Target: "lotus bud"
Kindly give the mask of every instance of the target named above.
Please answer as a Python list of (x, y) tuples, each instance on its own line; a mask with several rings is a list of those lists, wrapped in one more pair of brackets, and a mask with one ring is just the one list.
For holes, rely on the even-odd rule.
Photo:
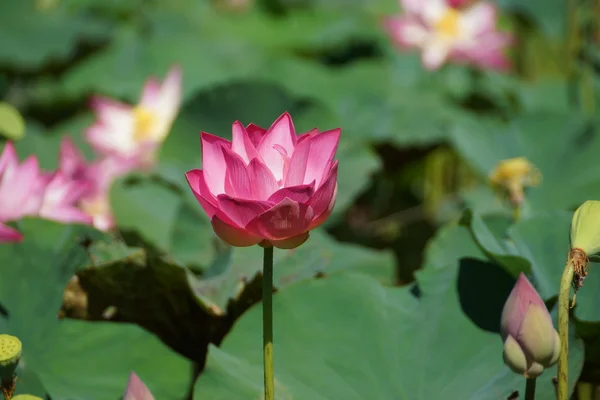
[(600, 258), (600, 201), (588, 200), (583, 203), (574, 213), (571, 224), (570, 237), (571, 248), (577, 248), (583, 250), (586, 255), (591, 259)]
[(543, 301), (525, 275), (521, 273), (504, 306), (501, 318), (501, 333), (504, 344), (503, 356), (505, 364), (515, 372), (531, 378), (541, 375), (544, 370), (557, 362), (560, 352), (560, 339), (553, 325), (552, 319)]
[(541, 175), (537, 169), (530, 161), (523, 157), (519, 157), (500, 161), (489, 176), (490, 182), (494, 185), (507, 191), (511, 203), (515, 206), (520, 205), (524, 199), (524, 188), (530, 186), (536, 186), (540, 183)]
[(141, 379), (133, 372), (131, 372), (129, 378), (125, 394), (124, 395), (123, 400), (154, 400), (153, 395)]

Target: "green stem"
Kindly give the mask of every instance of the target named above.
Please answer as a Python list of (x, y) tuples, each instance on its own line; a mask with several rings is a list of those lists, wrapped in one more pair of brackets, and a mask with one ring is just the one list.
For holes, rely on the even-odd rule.
[(568, 400), (568, 338), (569, 308), (570, 293), (574, 272), (574, 266), (572, 260), (569, 258), (561, 279), (559, 294), (558, 315), (558, 330), (561, 342), (560, 355), (558, 362), (558, 381), (557, 400)]
[(273, 247), (265, 247), (264, 250), (262, 287), (263, 301), (263, 346), (264, 368), (264, 382), (265, 400), (274, 400), (274, 378), (273, 355), (273, 322), (272, 304), (273, 282)]
[(536, 378), (527, 378), (526, 381), (525, 400), (534, 400), (535, 398), (536, 382)]
[(518, 204), (517, 204), (513, 206), (513, 219), (515, 223), (519, 222), (521, 218), (521, 206)]

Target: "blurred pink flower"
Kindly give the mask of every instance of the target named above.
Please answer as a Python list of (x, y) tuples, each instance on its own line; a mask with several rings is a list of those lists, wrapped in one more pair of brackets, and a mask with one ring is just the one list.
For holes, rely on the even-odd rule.
[(332, 210), (336, 199), (338, 163), (334, 158), (342, 129), (320, 132), (316, 129), (297, 137), (291, 117), (285, 112), (267, 130), (252, 124), (245, 127), (237, 120), (233, 125), (232, 142), (204, 132), (201, 133), (203, 170), (191, 170), (186, 175), (189, 185), (200, 204), (211, 219), (214, 230), (221, 239), (233, 246), (270, 245), (281, 248), (295, 248), (307, 240), (310, 231), (325, 222)]
[(384, 26), (398, 46), (403, 49), (412, 48), (419, 48), (422, 52), (421, 56), (423, 64), (427, 69), (432, 70), (438, 69), (449, 59), (459, 63), (471, 64), (486, 69), (507, 70), (510, 66), (510, 62), (504, 53), (504, 49), (512, 43), (512, 35), (496, 31), (497, 16), (495, 6), (487, 2), (478, 2), (471, 6), (460, 9), (452, 7), (458, 2), (447, 0), (400, 0), (404, 10), (404, 15), (385, 18)]
[(141, 379), (133, 372), (131, 372), (129, 378), (123, 400), (154, 400), (154, 397), (150, 391)]
[(5, 222), (18, 220), (27, 215), (28, 209), (23, 205), (27, 204), (30, 198), (37, 186), (40, 172), (37, 158), (33, 156), (28, 157), (23, 163), (19, 165), (19, 160), (12, 142), (7, 142), (0, 157), (0, 242), (15, 242), (23, 240), (23, 235), (16, 230), (4, 224)]
[(82, 196), (88, 189), (88, 183), (84, 180), (75, 180), (70, 178), (60, 171), (55, 172), (43, 172), (38, 176), (35, 187), (24, 207), (26, 211), (27, 215), (36, 216), (55, 221), (65, 223), (73, 223), (92, 224), (92, 218), (77, 207), (78, 202)]
[(471, 4), (475, 0), (448, 0), (448, 5), (454, 8), (460, 8), (467, 5)]
[(157, 150), (167, 136), (179, 110), (181, 103), (181, 69), (175, 65), (169, 71), (162, 84), (154, 78), (148, 79), (144, 86), (139, 104), (134, 107), (114, 100), (102, 97), (95, 97), (92, 102), (92, 107), (98, 117), (96, 123), (89, 128), (86, 133), (88, 141), (97, 152), (104, 156), (119, 157), (134, 162), (138, 168), (147, 168), (154, 164)]
[(114, 220), (110, 204), (110, 188), (115, 179), (128, 173), (135, 167), (134, 160), (115, 157), (104, 157), (88, 163), (69, 137), (64, 137), (61, 145), (59, 157), (60, 171), (71, 179), (86, 181), (86, 189), (78, 199), (78, 207), (93, 219), (93, 224), (97, 229), (105, 231), (114, 227)]
[(542, 299), (525, 275), (521, 273), (504, 306), (501, 318), (501, 335), (504, 342), (504, 361), (512, 370), (528, 377), (534, 377), (540, 375), (544, 369), (555, 364), (560, 352), (560, 339), (553, 325), (552, 319)]

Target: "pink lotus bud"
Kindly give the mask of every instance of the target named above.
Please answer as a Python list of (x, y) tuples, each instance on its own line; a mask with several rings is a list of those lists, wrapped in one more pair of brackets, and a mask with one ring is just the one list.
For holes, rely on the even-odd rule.
[(154, 400), (153, 395), (141, 379), (133, 372), (131, 371), (126, 390), (122, 400)]
[(307, 240), (310, 231), (325, 222), (332, 210), (336, 199), (338, 162), (334, 158), (342, 129), (320, 132), (316, 129), (297, 137), (290, 115), (286, 112), (277, 119), (268, 130), (252, 124), (245, 127), (237, 120), (233, 125), (232, 142), (204, 132), (201, 133), (203, 170), (191, 170), (186, 175), (188, 182), (197, 199), (210, 218), (216, 234), (223, 240), (233, 246), (249, 246), (257, 244), (289, 249), (297, 247)]
[(135, 106), (122, 103), (115, 100), (102, 97), (95, 97), (92, 102), (92, 107), (97, 114), (97, 122), (87, 130), (87, 138), (94, 149), (103, 156), (122, 158), (134, 163), (137, 168), (150, 168), (154, 163), (157, 150), (167, 137), (181, 105), (181, 69), (175, 65), (169, 71), (162, 84), (154, 78), (148, 79), (144, 86), (139, 104)]
[[(474, 65), (486, 69), (493, 69), (504, 70), (510, 68), (510, 62), (504, 54), (504, 48), (512, 44), (512, 37), (508, 34), (497, 31), (496, 26), (497, 21), (496, 10), (493, 4), (486, 2), (478, 2), (472, 5), (465, 4), (465, 1), (451, 0), (401, 0), (404, 11), (403, 15), (386, 18), (384, 25), (389, 34), (400, 49), (417, 48), (421, 50), (422, 62), (426, 69), (433, 70), (439, 69), (447, 60)], [(456, 8), (459, 2), (461, 8)]]
[(541, 374), (545, 368), (552, 366), (557, 362), (560, 351), (560, 339), (553, 325), (551, 317), (543, 301), (525, 275), (521, 273), (504, 306), (501, 319), (501, 333), (504, 344), (504, 361), (512, 370), (528, 377), (535, 377)]

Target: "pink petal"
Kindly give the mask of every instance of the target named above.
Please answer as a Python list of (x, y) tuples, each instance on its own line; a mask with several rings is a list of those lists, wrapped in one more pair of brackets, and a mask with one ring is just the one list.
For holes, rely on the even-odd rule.
[(422, 62), (425, 68), (430, 71), (439, 69), (445, 62), (447, 60), (451, 50), (448, 43), (439, 40), (431, 42), (428, 46), (423, 49), (421, 56)]
[(292, 155), (296, 142), (296, 134), (290, 114), (286, 112), (279, 117), (271, 126), (262, 139), (257, 149), (267, 167), (271, 170), (278, 181), (283, 178), (284, 160), (281, 155), (281, 151), (274, 148), (277, 145), (284, 149), (287, 155)]
[(400, 0), (403, 10), (407, 13), (413, 13), (418, 14), (420, 13), (423, 6), (425, 6), (423, 0)]
[(182, 97), (182, 70), (178, 65), (174, 65), (170, 69), (165, 79), (162, 84), (157, 102), (156, 109), (168, 119), (174, 119), (181, 105)]
[(308, 203), (314, 210), (314, 219), (310, 226), (310, 229), (314, 229), (324, 223), (331, 213), (335, 204), (337, 191), (338, 161), (335, 161), (326, 179), (320, 187), (316, 191)]
[(341, 132), (340, 128), (323, 132), (311, 138), (311, 142), (309, 158), (303, 183), (308, 183), (312, 181), (316, 181), (316, 187), (320, 186), (326, 174), (329, 170), (335, 156)]
[(21, 233), (14, 229), (8, 226), (1, 223), (0, 224), (0, 242), (19, 242), (23, 240), (23, 236)]
[(9, 141), (5, 145), (1, 156), (0, 157), (0, 174), (9, 166), (14, 166), (18, 164), (18, 157), (13, 143)]
[(85, 173), (86, 167), (86, 162), (83, 156), (70, 137), (64, 136), (61, 141), (59, 153), (59, 169), (65, 174), (70, 177), (82, 178)]
[(56, 208), (46, 211), (42, 210), (39, 215), (43, 218), (55, 221), (66, 224), (77, 223), (89, 225), (93, 225), (93, 217), (73, 206), (73, 207)]
[(254, 124), (248, 124), (250, 125), (246, 126), (246, 130), (251, 141), (255, 147), (256, 148), (259, 144), (263, 138), (267, 131), (267, 130), (261, 127)]
[(252, 199), (252, 193), (251, 184), (247, 168), (240, 156), (238, 155), (228, 148), (222, 147), (224, 159), (227, 166), (225, 177), (225, 193), (234, 197), (246, 199)]
[(139, 377), (133, 372), (131, 372), (129, 378), (125, 394), (124, 395), (123, 400), (155, 400), (151, 392)]
[(259, 215), (247, 225), (247, 229), (253, 232), (258, 236), (264, 237), (269, 240), (280, 240), (285, 239), (305, 233), (307, 231), (314, 214), (312, 208), (305, 204), (296, 202), (290, 199), (286, 198), (270, 209)]
[(397, 45), (401, 48), (405, 48), (418, 47), (422, 46), (429, 36), (429, 32), (419, 19), (408, 16), (403, 16), (401, 17), (388, 17), (383, 20), (383, 26)]
[(186, 179), (194, 195), (210, 219), (215, 215), (218, 209), (217, 201), (210, 191), (205, 180), (203, 170), (194, 169), (186, 173)]
[(309, 135), (305, 136), (303, 134), (302, 141), (298, 142), (290, 161), (288, 170), (285, 176), (285, 181), (284, 186), (293, 186), (303, 184), (309, 160), (312, 141), (313, 136)]
[(287, 198), (300, 203), (306, 203), (313, 196), (315, 185), (314, 181), (307, 185), (299, 185), (295, 186), (285, 187), (277, 191), (271, 195), (267, 200), (274, 203), (278, 203)]
[(461, 23), (463, 24), (465, 29), (473, 35), (477, 35), (495, 31), (496, 21), (496, 10), (493, 4), (482, 2), (474, 5), (466, 10), (462, 14)]
[(225, 176), (227, 168), (224, 158), (222, 148), (226, 147), (229, 148), (231, 144), (229, 141), (209, 133), (201, 132), (202, 154), (202, 162), (205, 181), (212, 194), (215, 195), (225, 192)]
[(232, 150), (242, 158), (247, 165), (252, 159), (259, 157), (258, 153), (247, 132), (243, 125), (238, 121), (233, 124), (232, 131)]
[(287, 239), (279, 240), (270, 240), (269, 242), (275, 247), (282, 249), (292, 249), (297, 247), (301, 245), (306, 242), (309, 237), (309, 231), (304, 233)]
[(115, 100), (100, 96), (94, 96), (91, 101), (90, 105), (92, 109), (97, 115), (100, 121), (106, 122), (119, 120), (122, 117), (131, 113), (132, 107), (130, 106)]
[(257, 244), (264, 239), (253, 234), (248, 230), (230, 225), (225, 222), (215, 215), (212, 219), (211, 222), (213, 229), (219, 238), (232, 246), (239, 247), (245, 247)]
[(146, 82), (143, 88), (140, 101), (140, 104), (146, 107), (152, 107), (158, 99), (160, 93), (161, 85), (159, 81), (155, 78), (151, 76)]
[(265, 200), (278, 189), (277, 181), (269, 169), (257, 158), (251, 160), (247, 168), (252, 190), (253, 198), (259, 200)]
[[(524, 274), (520, 273), (519, 277), (506, 302), (503, 309), (501, 319), (501, 333), (504, 341), (509, 334), (514, 337), (518, 337), (521, 323), (530, 305), (534, 304), (546, 310), (545, 304), (535, 289)], [(547, 318), (550, 318), (549, 313)]]
[[(239, 227), (244, 228), (253, 219), (260, 214), (273, 206), (273, 203), (263, 201), (234, 198), (225, 194), (221, 194), (217, 198), (220, 210), (234, 223)], [(221, 218), (225, 221), (230, 222), (225, 219)]]
[(39, 174), (39, 166), (37, 158), (31, 156), (20, 165), (16, 166), (7, 165), (0, 179), (0, 214), (4, 220), (18, 219), (30, 211), (28, 203), (35, 202), (41, 205), (41, 196), (35, 196), (33, 192), (35, 188), (42, 184)]

